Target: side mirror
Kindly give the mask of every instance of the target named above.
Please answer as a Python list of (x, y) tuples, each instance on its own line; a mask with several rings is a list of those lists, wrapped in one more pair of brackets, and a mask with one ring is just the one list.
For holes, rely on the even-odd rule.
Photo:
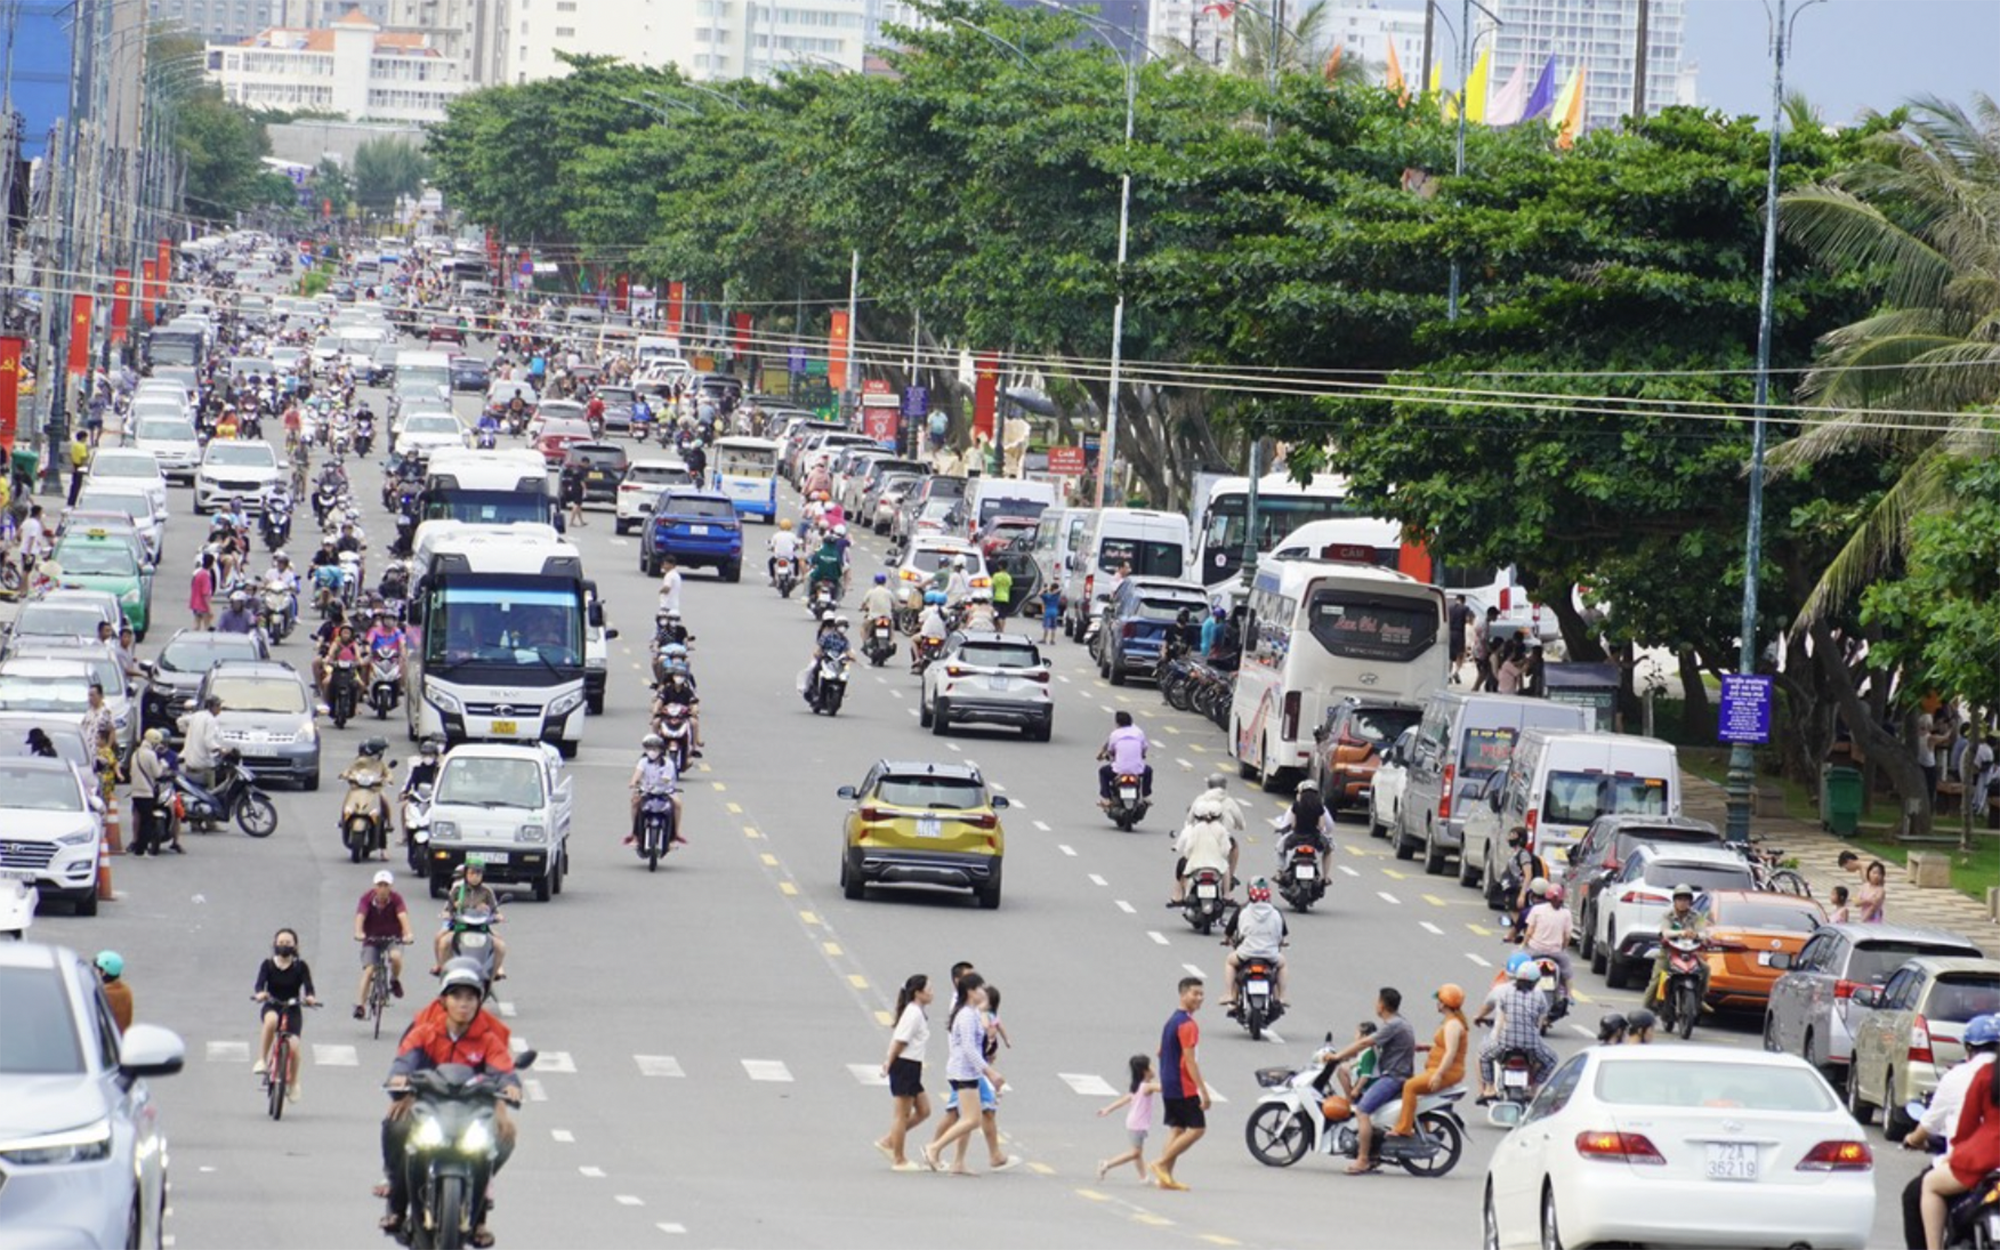
[(1489, 1123), (1496, 1126), (1510, 1129), (1519, 1123), (1526, 1108), (1521, 1104), (1509, 1102), (1498, 1102), (1488, 1106), (1487, 1115)]
[(994, 795), (991, 799), (991, 806), (997, 810), (1006, 808), (1010, 806), (1010, 801), (1005, 795)]
[(587, 619), (590, 626), (596, 628), (602, 628), (605, 623), (604, 607), (601, 601), (593, 600), (587, 605)]
[(1781, 951), (1770, 954), (1767, 967), (1779, 970), (1791, 970), (1794, 966), (1794, 953)]
[(1856, 989), (1852, 995), (1852, 1000), (1859, 1005), (1873, 1009), (1882, 1006), (1882, 992), (1881, 987), (1869, 986)]
[(165, 1028), (147, 1024), (134, 1024), (123, 1036), (120, 1047), (119, 1062), (120, 1077), (128, 1081), (141, 1078), (173, 1075), (181, 1071), (185, 1061), (185, 1047), (180, 1037)]
[(608, 640), (615, 640), (620, 637), (620, 631), (614, 627), (606, 627), (604, 631), (604, 637)]
[(858, 798), (858, 792), (855, 786), (842, 786), (836, 792), (837, 797), (849, 800), (854, 800)]

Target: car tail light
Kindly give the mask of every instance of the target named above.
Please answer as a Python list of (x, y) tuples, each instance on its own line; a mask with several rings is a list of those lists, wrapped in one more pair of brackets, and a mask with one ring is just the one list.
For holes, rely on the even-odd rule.
[(1796, 1166), (1799, 1171), (1834, 1172), (1863, 1172), (1872, 1170), (1873, 1158), (1869, 1146), (1861, 1140), (1828, 1140), (1815, 1145)]
[(1868, 983), (1840, 979), (1835, 982), (1834, 995), (1837, 1000), (1850, 1000), (1857, 990), (1870, 987)]
[(998, 827), (998, 818), (993, 812), (974, 814), (966, 818), (966, 822), (975, 828), (986, 829), (993, 829)]
[(1018, 674), (1029, 680), (1044, 684), (1048, 684), (1051, 680), (1051, 673), (1046, 669), (1034, 669)]
[(1907, 1058), (1910, 1062), (1935, 1063), (1928, 1023), (1924, 1016), (1920, 1013), (1914, 1016), (1910, 1026)]
[(1620, 1160), (1633, 1164), (1648, 1165), (1665, 1165), (1665, 1160), (1648, 1138), (1641, 1134), (1612, 1131), (1587, 1131), (1576, 1135), (1575, 1146), (1579, 1154), (1587, 1159)]
[(1449, 820), (1451, 816), (1455, 771), (1455, 765), (1448, 762), (1443, 770), (1437, 815), (1439, 820)]
[(1287, 692), (1284, 700), (1281, 727), (1281, 739), (1292, 740), (1297, 738), (1301, 707), (1302, 692), (1294, 690)]
[(1083, 587), (1083, 591), (1084, 601), (1086, 605), (1090, 602), (1094, 589), (1094, 573), (1086, 576)]
[(969, 670), (960, 666), (955, 665), (951, 665), (946, 668), (945, 672), (948, 677), (956, 678), (966, 676)]
[(1651, 895), (1642, 889), (1631, 889), (1624, 892), (1618, 901), (1622, 904), (1636, 904), (1648, 901), (1658, 901)]
[(870, 806), (864, 806), (859, 813), (860, 818), (865, 822), (873, 823), (881, 821), (885, 814), (881, 809)]

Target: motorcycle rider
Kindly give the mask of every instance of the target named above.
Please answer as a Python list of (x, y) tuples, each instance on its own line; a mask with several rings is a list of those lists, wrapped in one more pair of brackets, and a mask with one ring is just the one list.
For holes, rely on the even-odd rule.
[(1273, 994), (1280, 1006), (1289, 1006), (1286, 996), (1286, 961), (1282, 951), (1288, 936), (1288, 927), (1283, 916), (1272, 903), (1270, 885), (1261, 877), (1250, 883), (1247, 891), (1249, 902), (1231, 917), (1226, 927), (1226, 944), (1233, 947), (1225, 962), (1224, 1002), (1229, 1004), (1226, 1013), (1233, 1019), (1240, 1015), (1237, 1005), (1237, 979), (1241, 962), (1246, 959), (1267, 959), (1275, 969)]
[(282, 549), (274, 553), (272, 567), (266, 572), (264, 580), (267, 586), (275, 585), (283, 588), (290, 599), (286, 615), (289, 626), (297, 621), (300, 583), (297, 572), (292, 566), (289, 553)]
[[(339, 779), (355, 785), (362, 776), (372, 773), (386, 781), (389, 771), (387, 764), (383, 757), (388, 745), (386, 739), (376, 736), (364, 740), (359, 746), (355, 760), (339, 774)], [(373, 792), (377, 808), (377, 827), (384, 847), (380, 854), (387, 860), (386, 835), (393, 822), (388, 798), (378, 786)]]
[[(1664, 994), (1669, 954), (1665, 939), (1680, 935), (1691, 935), (1705, 944), (1708, 938), (1709, 920), (1707, 914), (1694, 908), (1696, 890), (1691, 884), (1681, 883), (1674, 886), (1671, 907), (1660, 923), (1659, 930), (1661, 941), (1655, 954), (1654, 970), (1643, 1001), (1647, 1006), (1656, 1008), (1664, 1006)], [(1709, 978), (1706, 961), (1700, 961), (1700, 979), (1698, 1001), (1705, 1001)]]
[(1149, 744), (1143, 731), (1136, 726), (1129, 711), (1119, 710), (1114, 715), (1115, 726), (1098, 754), (1098, 760), (1107, 761), (1099, 768), (1100, 805), (1109, 808), (1112, 798), (1115, 778), (1120, 775), (1134, 775), (1141, 777), (1141, 794), (1150, 797), (1153, 777), (1153, 769), (1146, 759)]
[[(1241, 841), (1247, 831), (1247, 823), (1242, 805), (1227, 793), (1227, 777), (1220, 773), (1213, 773), (1205, 779), (1205, 789), (1196, 799), (1209, 799), (1220, 805), (1223, 811), (1222, 821), (1229, 840), (1229, 880), (1233, 883), (1237, 875)], [(1169, 836), (1177, 836), (1177, 831), (1170, 831)]]
[[(472, 965), (455, 963), (444, 971), (437, 1000), (420, 1013), (404, 1034), (387, 1082), (392, 1100), (382, 1127), (381, 1144), (387, 1183), (382, 1192), (389, 1206), (379, 1225), (385, 1233), (400, 1232), (408, 1207), (407, 1147), (413, 1123), (414, 1098), (408, 1086), (411, 1075), (447, 1064), (460, 1064), (496, 1078), (503, 1097), (494, 1106), (495, 1159), (492, 1172), (497, 1177), (513, 1152), (518, 1131), (509, 1109), (520, 1109), (522, 1091), (511, 1054), (509, 1029), (482, 1008), (483, 989), (480, 973)], [(473, 1245), (491, 1245), (485, 1211), (474, 1214)]]
[(1276, 850), (1279, 872), (1284, 872), (1290, 851), (1301, 845), (1312, 845), (1325, 862), (1332, 852), (1334, 827), (1331, 817), (1326, 811), (1317, 783), (1308, 778), (1298, 784), (1294, 802), (1286, 812), (1272, 822), (1274, 829), (1281, 834)]
[(925, 655), (937, 653), (943, 646), (949, 631), (943, 614), (944, 594), (937, 590), (927, 590), (924, 595), (917, 631), (918, 646), (913, 647), (911, 672), (919, 672), (923, 666)]
[(1548, 998), (1537, 988), (1541, 974), (1540, 966), (1531, 958), (1520, 954), (1510, 961), (1511, 980), (1493, 992), (1479, 1014), (1484, 1019), (1490, 1011), (1498, 1016), (1492, 1037), (1479, 1053), (1481, 1085), (1480, 1106), (1496, 1101), (1495, 1062), (1504, 1051), (1520, 1050), (1530, 1055), (1531, 1078), (1538, 1086), (1555, 1067), (1555, 1056), (1543, 1040), (1542, 1027), (1550, 1007)]
[(810, 587), (815, 588), (824, 583), (830, 585), (832, 597), (837, 601), (842, 596), (845, 567), (844, 550), (829, 539), (821, 543), (814, 553), (810, 563)]
[(998, 615), (989, 590), (980, 588), (971, 591), (960, 624), (960, 632), (998, 632), (1000, 627)]
[(700, 701), (697, 687), (686, 658), (686, 647), (680, 644), (669, 644), (663, 648), (663, 669), (661, 681), (658, 685), (653, 714), (656, 727), (668, 704), (679, 703), (688, 707), (691, 739), (690, 758), (702, 756), (704, 744), (701, 733), (699, 715)]
[(1547, 960), (1555, 962), (1559, 970), (1561, 990), (1564, 995), (1569, 994), (1572, 972), (1568, 949), (1574, 926), (1573, 918), (1565, 903), (1565, 893), (1561, 885), (1547, 884), (1542, 901), (1529, 908), (1523, 923), (1522, 947), (1538, 961)]
[(1422, 1097), (1457, 1085), (1463, 1079), (1470, 1029), (1463, 1013), (1465, 993), (1462, 987), (1448, 982), (1437, 989), (1433, 997), (1442, 1019), (1427, 1050), (1426, 1072), (1410, 1079), (1403, 1087), (1401, 1109), (1397, 1122), (1386, 1135), (1392, 1137), (1413, 1137), (1418, 1104)]
[(1233, 891), (1233, 882), (1228, 881), (1228, 839), (1222, 823), (1224, 812), (1219, 803), (1198, 798), (1189, 810), (1188, 818), (1176, 841), (1177, 864), (1174, 896), (1167, 905), (1170, 909), (1183, 907), (1190, 876), (1204, 869), (1212, 869), (1225, 877), (1225, 895)]
[(219, 632), (242, 634), (252, 634), (257, 628), (256, 613), (249, 607), (249, 597), (245, 591), (240, 589), (230, 592), (229, 605), (217, 618), (216, 627)]
[(1514, 897), (1509, 900), (1508, 911), (1513, 920), (1508, 942), (1519, 942), (1527, 909), (1532, 905), (1531, 886), (1537, 880), (1545, 882), (1549, 874), (1547, 860), (1532, 849), (1530, 834), (1525, 825), (1516, 825), (1508, 832), (1509, 859), (1502, 875), (1502, 883), (1511, 880), (1517, 882)]
[(640, 832), (641, 805), (645, 797), (665, 794), (669, 797), (674, 809), (674, 832), (671, 843), (684, 846), (688, 840), (682, 835), (682, 800), (677, 786), (678, 776), (673, 760), (667, 755), (665, 739), (656, 733), (649, 733), (642, 740), (642, 756), (636, 765), (629, 784), (631, 795), (631, 831), (624, 840), (624, 845), (636, 845)]
[(860, 602), (860, 610), (864, 619), (871, 627), (876, 620), (883, 618), (893, 618), (896, 604), (894, 593), (887, 587), (888, 577), (886, 573), (879, 572), (874, 575), (873, 584), (864, 594)]
[(401, 655), (406, 641), (406, 635), (392, 611), (385, 606), (375, 612), (375, 624), (369, 629), (364, 638), (363, 679), (365, 686), (372, 686), (375, 676), (375, 658), (378, 654)]
[(820, 667), (824, 661), (841, 659), (848, 655), (851, 645), (847, 631), (850, 625), (849, 618), (828, 612), (822, 618), (821, 626), (815, 640), (815, 653), (807, 671), (805, 698), (809, 704), (817, 703)]
[[(1945, 1151), (1933, 1162), (1933, 1168), (1947, 1167), (1953, 1141), (1972, 1080), (1982, 1068), (1992, 1065), (2000, 1048), (2000, 1014), (1988, 1013), (1966, 1022), (1963, 1043), (1966, 1059), (1946, 1072), (1937, 1085), (1922, 1117), (1901, 1142), (1910, 1149), (1927, 1149), (1935, 1137), (1946, 1142)], [(1919, 1207), (1923, 1182), (1931, 1168), (1919, 1173), (1903, 1191), (1902, 1204), (1906, 1246), (1921, 1250), (1926, 1244)]]
[(1399, 1098), (1403, 1088), (1414, 1074), (1415, 1035), (1410, 1025), (1399, 1014), (1402, 997), (1398, 989), (1386, 986), (1379, 989), (1376, 1004), (1377, 1028), (1373, 1034), (1359, 1038), (1331, 1058), (1336, 1065), (1372, 1048), (1377, 1056), (1375, 1076), (1351, 1105), (1356, 1118), (1357, 1148), (1355, 1161), (1345, 1170), (1351, 1175), (1376, 1171), (1380, 1162), (1373, 1158), (1373, 1116)]
[[(398, 797), (405, 802), (413, 800), (421, 786), (435, 787), (441, 767), (442, 740), (435, 736), (424, 738), (419, 747), (419, 754), (411, 759), (407, 766), (404, 783)], [(409, 839), (411, 832), (406, 823), (403, 832), (405, 843)]]
[(963, 555), (954, 555), (951, 561), (951, 571), (945, 583), (945, 598), (947, 606), (955, 608), (962, 605), (971, 592), (970, 577), (967, 571), (967, 561)]
[(793, 528), (792, 519), (786, 518), (779, 521), (777, 530), (768, 541), (770, 555), (767, 561), (767, 573), (770, 584), (776, 585), (776, 573), (781, 560), (793, 566), (795, 575), (799, 549), (799, 539)]
[[(471, 911), (486, 911), (496, 924), (502, 920), (498, 896), (485, 881), (485, 855), (475, 852), (466, 854), (461, 877), (448, 892), (446, 909), (442, 912), (443, 923), (434, 940), (434, 964), (430, 971), (432, 976), (440, 976), (451, 949), (453, 932), (459, 915)], [(503, 968), (506, 953), (505, 942), (489, 929), (488, 938), (493, 947), (492, 979), (495, 983), (506, 978)]]

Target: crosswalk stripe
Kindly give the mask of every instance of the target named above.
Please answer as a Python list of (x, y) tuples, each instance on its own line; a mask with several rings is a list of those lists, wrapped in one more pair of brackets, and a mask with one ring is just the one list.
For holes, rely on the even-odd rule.
[(1117, 1092), (1111, 1085), (1097, 1074), (1057, 1073), (1058, 1077), (1064, 1082), (1077, 1094), (1086, 1096), (1115, 1097)]
[(209, 1041), (204, 1051), (208, 1062), (229, 1062), (241, 1063), (249, 1061), (249, 1047), (247, 1042), (239, 1041)]
[(633, 1055), (642, 1076), (676, 1078), (686, 1076), (682, 1067), (675, 1056), (654, 1055)]
[(535, 1070), (541, 1073), (560, 1073), (573, 1074), (577, 1071), (571, 1052), (557, 1051), (540, 1052), (536, 1061)]
[(351, 1045), (331, 1044), (314, 1044), (312, 1048), (314, 1065), (324, 1067), (340, 1066), (353, 1067), (358, 1066), (357, 1048)]
[(859, 1083), (868, 1086), (885, 1086), (889, 1083), (886, 1075), (882, 1073), (878, 1064), (850, 1063), (846, 1067)]
[(770, 1082), (790, 1082), (794, 1079), (787, 1066), (782, 1061), (745, 1059), (740, 1061), (746, 1072), (752, 1080)]

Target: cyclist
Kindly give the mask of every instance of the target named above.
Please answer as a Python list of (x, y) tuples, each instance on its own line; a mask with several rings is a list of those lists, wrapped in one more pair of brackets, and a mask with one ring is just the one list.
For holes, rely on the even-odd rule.
[[(299, 938), (294, 929), (281, 928), (274, 934), (271, 954), (261, 963), (253, 988), (253, 998), (259, 1003), (260, 1037), (252, 1070), (255, 1075), (265, 1075), (280, 1021), (288, 1034), (296, 1038), (303, 1034), (303, 1006), (317, 1004), (316, 990), (308, 963), (298, 956)], [(286, 1086), (288, 1100), (296, 1104), (300, 1096), (299, 1053), (295, 1046), (288, 1057), (288, 1071), (278, 1076)]]
[(366, 1019), (366, 1004), (376, 962), (368, 945), (376, 942), (388, 944), (386, 955), (391, 977), (390, 993), (397, 998), (404, 996), (401, 982), (402, 956), (397, 944), (408, 944), (414, 941), (408, 909), (403, 897), (394, 888), (394, 873), (384, 868), (375, 874), (371, 887), (360, 899), (355, 915), (354, 940), (363, 944), (362, 972), (352, 1013), (357, 1021)]

